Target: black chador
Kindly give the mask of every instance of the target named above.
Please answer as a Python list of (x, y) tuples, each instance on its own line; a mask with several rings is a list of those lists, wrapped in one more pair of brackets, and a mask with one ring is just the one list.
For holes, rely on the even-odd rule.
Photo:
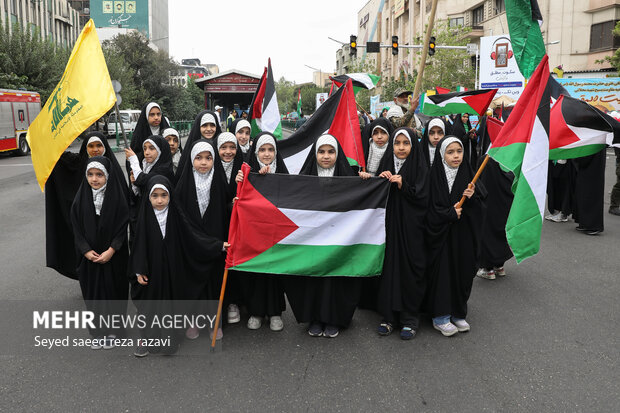
[(46, 244), (46, 266), (54, 269), (60, 273), (70, 278), (77, 279), (76, 268), (79, 258), (76, 254), (70, 215), (71, 207), (84, 176), (84, 170), (86, 163), (90, 157), (96, 154), (101, 155), (110, 160), (112, 169), (116, 172), (114, 178), (122, 182), (126, 190), (126, 184), (119, 165), (104, 135), (98, 132), (93, 132), (86, 135), (82, 143), (79, 153), (64, 152), (55, 166), (45, 185)]
[(433, 165), (431, 169), (429, 186), (430, 194), (426, 229), (428, 286), (427, 290), (428, 308), (433, 318), (446, 316), (464, 320), (467, 314), (467, 305), (476, 271), (480, 232), (485, 206), (483, 198), (487, 195), (484, 185), (478, 182), (473, 196), (465, 201), (460, 220), (454, 206), (461, 198), (474, 175), (465, 155), (458, 169), (448, 166), (444, 158), (444, 153), (449, 145), (461, 140), (452, 136), (447, 136), (438, 144)]
[(606, 150), (602, 150), (595, 154), (573, 160), (576, 170), (575, 195), (573, 217), (575, 221), (578, 225), (577, 229), (592, 235), (603, 231), (604, 227), (603, 223), (604, 219), (604, 201), (605, 193), (604, 186), (606, 155)]
[[(227, 190), (224, 171), (219, 158), (214, 147), (204, 139), (200, 139), (187, 146), (188, 160), (181, 172), (174, 194), (178, 203), (189, 219), (204, 235), (218, 240), (221, 247), (228, 237), (227, 205), (231, 200)], [(224, 266), (225, 252), (220, 248), (220, 254), (209, 261), (209, 263), (202, 266), (200, 273), (200, 285), (195, 289), (193, 299), (204, 299), (215, 300), (219, 298)], [(210, 154), (212, 161), (210, 169), (202, 172), (194, 166), (194, 160), (198, 157), (206, 157), (206, 153)]]
[(250, 138), (245, 145), (242, 145), (239, 137), (242, 133), (245, 135), (249, 136), (251, 132), (251, 125), (248, 120), (239, 118), (234, 121), (231, 126), (230, 132), (234, 133), (237, 138), (238, 146), (242, 154), (243, 160), (245, 162), (249, 162), (251, 152), (250, 150), (252, 142)]
[[(506, 238), (505, 227), (514, 197), (511, 188), (514, 177), (513, 173), (504, 171), (494, 159), (490, 158), (479, 179), (483, 184), (488, 193), (486, 200), (487, 207), (482, 226), (479, 267), (488, 270), (503, 267), (505, 262), (510, 259), (513, 255)], [(491, 142), (486, 127), (486, 117), (483, 117), (480, 124), (479, 131), (481, 142), (482, 155), (479, 164), (483, 162), (486, 153)]]
[(437, 145), (433, 146), (430, 141), (429, 135), (432, 128), (436, 127), (440, 128), (442, 132), (441, 135), (445, 135), (448, 134), (448, 126), (445, 121), (441, 118), (432, 118), (426, 123), (422, 137), (420, 143), (420, 149), (422, 153), (424, 161), (429, 169), (432, 165), (432, 161), (434, 161), (434, 156)]
[[(380, 165), (380, 172), (388, 171), (393, 175), (400, 175), (402, 179), (401, 189), (396, 182), (391, 184), (386, 211), (386, 246), (383, 270), (379, 282), (377, 310), (383, 316), (383, 322), (392, 325), (400, 325), (416, 330), (419, 326), (419, 315), (426, 289), (426, 280), (425, 276), (426, 260), (424, 237), (424, 224), (428, 203), (428, 168), (415, 134), (411, 128), (399, 128), (392, 134), (389, 147)], [(395, 139), (407, 139), (411, 148), (410, 152), (405, 159), (399, 159), (394, 152)]]
[[(126, 310), (126, 302), (128, 293), (127, 270), (128, 255), (127, 240), (127, 227), (129, 216), (129, 211), (123, 187), (113, 174), (120, 173), (112, 167), (110, 160), (102, 156), (97, 156), (89, 159), (85, 167), (83, 179), (71, 209), (71, 219), (77, 252), (80, 258), (77, 271), (83, 297), (89, 310), (97, 315), (124, 314)], [(98, 337), (115, 332), (102, 328), (90, 329), (92, 336)], [(104, 181), (99, 180), (99, 186), (89, 184), (89, 174), (98, 174)]]
[[(238, 272), (234, 275), (239, 279), (243, 294), (243, 302), (247, 308), (248, 312), (251, 317), (248, 326), (253, 329), (259, 327), (263, 317), (279, 317), (286, 308), (286, 304), (282, 280), (282, 276), (271, 274), (243, 272)], [(276, 149), (275, 157), (269, 165), (270, 169), (268, 173), (288, 174), (288, 170), (277, 148), (276, 142), (274, 136), (270, 133), (266, 132), (262, 132), (254, 138), (250, 151), (251, 152), (249, 163), (252, 172), (258, 172), (266, 165), (260, 162), (257, 158), (258, 150), (263, 146), (271, 145)], [(252, 325), (251, 320), (258, 320), (258, 324)]]
[[(362, 135), (362, 144), (364, 149), (364, 153), (366, 161), (366, 171), (372, 175), (375, 176), (381, 171), (377, 171), (380, 162), (387, 149), (389, 138), (393, 130), (393, 126), (389, 120), (385, 118), (379, 118), (364, 127)], [(380, 146), (373, 139), (373, 135), (377, 129), (383, 131), (387, 136), (385, 144)]]
[[(285, 276), (284, 280), (286, 293), (291, 307), (298, 322), (312, 324), (320, 324), (324, 327), (346, 328), (350, 324), (361, 295), (361, 278), (344, 276), (324, 277), (302, 276)], [(355, 176), (341, 147), (334, 136), (324, 135), (319, 137), (312, 147), (300, 171), (300, 175), (310, 175), (322, 177), (347, 176)], [(317, 152), (324, 147), (336, 150), (336, 160), (332, 167), (328, 168), (322, 167), (317, 160)]]
[[(478, 161), (477, 144), (476, 135), (469, 120), (464, 125), (462, 118), (463, 114), (458, 114), (455, 119), (451, 129), (451, 135), (458, 137), (461, 141), (464, 147), (464, 153), (465, 159), (467, 159), (473, 169), (477, 165)], [(471, 139), (473, 135), (474, 139)]]
[[(185, 146), (188, 148), (192, 146), (192, 144), (200, 139), (204, 139), (216, 148), (217, 138), (221, 132), (221, 127), (218, 121), (217, 115), (212, 111), (204, 110), (197, 115), (188, 136)], [(184, 164), (192, 162), (189, 151), (184, 151), (181, 156), (175, 177), (175, 181), (174, 182), (179, 180), (181, 175), (181, 171), (184, 170)], [(205, 127), (209, 124), (209, 130), (214, 130), (213, 133), (202, 132), (201, 128)]]
[[(150, 178), (145, 188), (145, 192), (138, 219), (131, 257), (132, 270), (130, 274), (131, 288), (131, 296), (140, 313), (148, 316), (147, 328), (141, 331), (143, 338), (164, 338), (171, 337), (170, 350), (175, 348), (174, 340), (183, 332), (168, 329), (152, 328), (153, 315), (184, 314), (190, 312), (194, 307), (183, 308), (180, 301), (194, 299), (196, 291), (203, 287), (204, 283), (201, 276), (204, 266), (208, 266), (212, 260), (220, 258), (223, 245), (221, 240), (206, 236), (202, 230), (188, 219), (180, 207), (174, 195), (169, 179), (159, 174)], [(164, 191), (168, 201), (165, 206), (157, 205), (157, 199)], [(138, 280), (137, 274), (147, 276), (146, 285), (142, 285)]]
[(147, 144), (152, 146), (156, 150), (156, 155), (154, 159), (149, 159), (145, 157), (144, 150), (136, 155), (129, 158), (128, 162), (133, 173), (134, 182), (130, 184), (131, 191), (130, 204), (130, 222), (133, 229), (141, 203), (142, 195), (148, 181), (152, 176), (159, 175), (172, 179), (172, 156), (168, 142), (161, 135), (154, 135), (146, 139), (143, 143), (143, 149)]
[(552, 216), (559, 214), (564, 214), (562, 218), (558, 217), (553, 219), (562, 220), (572, 214), (574, 201), (574, 190), (576, 175), (575, 162), (570, 160), (559, 160), (557, 161), (549, 161), (548, 177), (547, 184), (547, 204), (548, 210)]
[[(164, 130), (170, 127), (170, 126), (159, 105), (154, 102), (150, 102), (143, 107), (140, 114), (132, 135), (130, 146), (137, 156), (142, 151), (144, 141), (153, 135), (162, 135)], [(154, 109), (160, 110), (161, 116), (159, 125), (151, 125), (149, 122), (149, 113)]]

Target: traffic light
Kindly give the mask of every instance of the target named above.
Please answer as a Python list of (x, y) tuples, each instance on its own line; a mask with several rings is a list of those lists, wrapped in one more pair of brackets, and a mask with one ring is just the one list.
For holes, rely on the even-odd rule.
[(435, 54), (436, 50), (436, 45), (435, 43), (436, 39), (433, 35), (432, 37), (431, 35), (429, 43), (429, 47), (428, 54), (431, 56)]
[(350, 35), (350, 55), (355, 56), (357, 53), (357, 36), (353, 35)]
[(394, 55), (398, 55), (398, 46), (399, 48), (398, 41), (398, 36), (392, 36), (392, 54)]

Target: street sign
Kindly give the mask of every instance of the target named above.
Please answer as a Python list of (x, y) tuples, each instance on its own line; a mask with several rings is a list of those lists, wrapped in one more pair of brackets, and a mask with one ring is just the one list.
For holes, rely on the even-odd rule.
[(118, 94), (121, 90), (122, 87), (120, 82), (116, 80), (111, 80), (114, 92), (118, 95)]
[(120, 106), (122, 103), (122, 96), (120, 94), (116, 93), (116, 100), (117, 100), (116, 104)]
[(467, 49), (466, 49), (468, 54), (473, 55), (478, 51), (478, 47), (477, 44), (475, 44), (469, 43), (471, 44), (467, 44)]

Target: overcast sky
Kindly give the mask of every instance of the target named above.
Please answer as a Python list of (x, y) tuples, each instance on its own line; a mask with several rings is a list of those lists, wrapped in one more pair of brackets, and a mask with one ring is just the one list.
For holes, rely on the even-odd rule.
[(170, 55), (180, 63), (181, 59), (198, 57), (202, 63), (217, 64), (221, 72), (232, 69), (237, 69), (260, 76), (270, 56), (275, 79), (282, 76), (297, 83), (312, 82), (312, 70), (303, 65), (308, 65), (329, 72), (336, 70), (336, 51), (340, 46), (327, 38), (329, 36), (347, 43), (350, 35), (357, 33), (357, 13), (366, 4), (367, 0), (292, 0), (286, 1), (258, 0), (225, 1), (169, 0), (169, 39)]

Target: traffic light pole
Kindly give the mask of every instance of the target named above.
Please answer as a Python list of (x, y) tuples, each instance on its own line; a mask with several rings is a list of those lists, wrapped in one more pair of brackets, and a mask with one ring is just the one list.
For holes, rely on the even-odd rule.
[[(413, 94), (413, 98), (412, 103), (418, 100), (420, 93), (423, 75), (426, 63), (428, 52), (428, 48), (422, 47), (422, 54), (418, 71), (415, 85)], [(438, 0), (433, 0), (432, 6), (427, 29), (424, 40), (423, 44), (428, 46), (434, 24), (434, 22)]]

